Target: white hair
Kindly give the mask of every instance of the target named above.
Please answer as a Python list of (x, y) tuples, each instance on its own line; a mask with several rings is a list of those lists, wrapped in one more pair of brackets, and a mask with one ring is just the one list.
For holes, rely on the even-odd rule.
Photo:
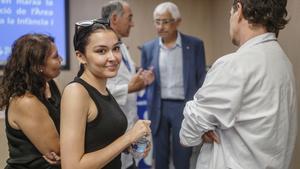
[(169, 12), (174, 19), (177, 20), (181, 18), (181, 16), (177, 6), (175, 6), (177, 5), (171, 2), (165, 2), (160, 4), (155, 8), (155, 9), (153, 13), (153, 17), (155, 20), (156, 15), (158, 15), (162, 14), (166, 12)]

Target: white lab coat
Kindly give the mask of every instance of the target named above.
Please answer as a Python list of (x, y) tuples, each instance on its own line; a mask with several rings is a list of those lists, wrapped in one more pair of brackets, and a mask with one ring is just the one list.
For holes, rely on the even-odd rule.
[(194, 100), (187, 103), (184, 110), (184, 117), (180, 134), (181, 143), (185, 145), (192, 146), (199, 145), (202, 141), (201, 137), (203, 133), (209, 130), (214, 130), (220, 139), (220, 144), (215, 144), (204, 143), (200, 152), (197, 162), (197, 169), (288, 169), (295, 143), (297, 130), (296, 113), (297, 113), (295, 83), (292, 66), (284, 52), (279, 45), (273, 33), (268, 33), (252, 38), (239, 48), (237, 52), (224, 56), (216, 61), (208, 73), (203, 85), (194, 96)]
[[(107, 84), (107, 86), (109, 90), (116, 100), (120, 106), (127, 118), (128, 124), (128, 129), (132, 128), (138, 118), (137, 113), (137, 93), (132, 93), (128, 94), (128, 84), (132, 77), (136, 72), (135, 65), (131, 57), (130, 56), (126, 46), (122, 43), (120, 49), (121, 47), (121, 53), (125, 56), (129, 63), (131, 71), (130, 72), (123, 61), (121, 61), (121, 62), (119, 70), (117, 75), (113, 78), (108, 79)], [(132, 155), (122, 153), (121, 159), (122, 161), (122, 169), (124, 169), (132, 165)]]

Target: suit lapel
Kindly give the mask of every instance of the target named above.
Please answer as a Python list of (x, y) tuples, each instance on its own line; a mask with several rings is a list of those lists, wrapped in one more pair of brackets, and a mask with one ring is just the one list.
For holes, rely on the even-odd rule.
[(158, 69), (154, 69), (155, 75), (156, 75), (155, 77), (158, 83), (156, 84), (160, 85), (160, 78), (159, 63), (160, 48), (159, 45), (159, 39), (157, 39), (155, 43), (153, 51), (154, 51), (154, 56), (153, 60), (154, 58), (153, 62), (154, 66), (155, 67)]
[(190, 69), (192, 69), (192, 67), (189, 67), (193, 65), (191, 64), (190, 63), (191, 51), (191, 47), (189, 43), (188, 44), (188, 39), (182, 34), (180, 32), (182, 44), (182, 53), (183, 51), (182, 55), (183, 59), (182, 57), (183, 63), (183, 74), (184, 88), (185, 96), (186, 96), (188, 85), (188, 77)]

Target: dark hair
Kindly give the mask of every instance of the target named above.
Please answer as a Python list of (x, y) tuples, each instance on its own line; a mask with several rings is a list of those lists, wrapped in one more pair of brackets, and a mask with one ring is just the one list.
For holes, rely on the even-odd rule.
[[(100, 29), (104, 30), (109, 29), (111, 29), (108, 26), (100, 24), (94, 24), (94, 23), (91, 25), (86, 27), (78, 28), (75, 32), (73, 39), (73, 41), (74, 49), (81, 52), (81, 53), (85, 53), (85, 49), (89, 41), (89, 38), (92, 33), (96, 32)], [(76, 25), (75, 27), (77, 27)]]
[(9, 102), (9, 98), (17, 96), (21, 96), (25, 94), (25, 92), (29, 92), (39, 98), (43, 98), (46, 80), (40, 71), (40, 66), (44, 65), (47, 57), (50, 53), (52, 48), (52, 42), (54, 42), (54, 38), (50, 36), (42, 34), (25, 34), (19, 38), (13, 43), (12, 47), (12, 51), (10, 55), (4, 68), (3, 77), (1, 81), (0, 94), (0, 109), (4, 108)]
[(237, 5), (239, 2), (242, 6), (243, 15), (248, 22), (255, 25), (261, 25), (265, 26), (268, 32), (272, 32), (277, 34), (278, 36), (279, 30), (283, 29), (288, 22), (288, 19), (286, 19), (288, 13), (286, 9), (287, 1), (288, 0), (234, 0), (233, 4), (233, 8), (235, 12), (237, 9)]
[(115, 13), (119, 16), (122, 16), (124, 13), (123, 5), (124, 1), (116, 0), (112, 0), (114, 1), (111, 1), (102, 7), (101, 17), (106, 19), (110, 19), (111, 16), (113, 12), (117, 12)]
[[(88, 45), (90, 36), (94, 33), (100, 30), (107, 30), (111, 31), (115, 33), (110, 27), (109, 25), (109, 21), (104, 19), (93, 19), (95, 20), (83, 21), (82, 23), (83, 23), (81, 27), (80, 24), (81, 22), (79, 22), (75, 24), (75, 33), (73, 38), (73, 42), (74, 48), (75, 50), (85, 54), (86, 50), (86, 46)], [(81, 64), (80, 67), (79, 71), (77, 74), (78, 77), (81, 76), (84, 71), (84, 65)], [(88, 25), (84, 24), (86, 23), (90, 23)]]

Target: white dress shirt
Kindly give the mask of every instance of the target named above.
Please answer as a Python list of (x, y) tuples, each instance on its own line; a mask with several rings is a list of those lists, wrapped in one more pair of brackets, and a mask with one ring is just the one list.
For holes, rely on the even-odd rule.
[(197, 169), (288, 169), (295, 144), (297, 129), (296, 112), (297, 114), (295, 83), (292, 66), (283, 50), (282, 50), (273, 33), (267, 33), (255, 37), (249, 40), (239, 48), (237, 52), (224, 56), (217, 60), (209, 71), (203, 85), (194, 96), (194, 100), (188, 102), (185, 107), (184, 112), (184, 117), (180, 134), (181, 143), (188, 146), (192, 146), (199, 145), (202, 141), (201, 137), (207, 130), (214, 130), (220, 139), (220, 144), (214, 143), (204, 143), (197, 161)]
[(174, 46), (170, 48), (168, 48), (163, 44), (162, 39), (163, 38), (159, 38), (160, 49), (159, 60), (160, 79), (161, 79), (160, 83), (161, 91), (161, 98), (164, 99), (177, 99), (184, 100), (185, 98), (184, 88), (183, 75), (183, 54), (182, 49), (181, 36), (179, 32), (178, 31), (176, 42)]
[[(109, 90), (116, 100), (120, 106), (125, 115), (126, 115), (128, 123), (128, 129), (132, 128), (135, 123), (138, 119), (137, 110), (137, 93), (128, 93), (128, 84), (132, 77), (136, 72), (135, 65), (133, 61), (130, 56), (126, 46), (123, 42), (120, 47), (122, 55), (126, 58), (128, 62), (130, 67), (130, 71), (125, 65), (124, 61), (121, 62), (120, 67), (116, 76), (107, 80), (107, 86)], [(130, 154), (126, 154), (122, 153), (121, 159), (122, 163), (122, 169), (124, 169), (132, 165), (132, 155)]]

